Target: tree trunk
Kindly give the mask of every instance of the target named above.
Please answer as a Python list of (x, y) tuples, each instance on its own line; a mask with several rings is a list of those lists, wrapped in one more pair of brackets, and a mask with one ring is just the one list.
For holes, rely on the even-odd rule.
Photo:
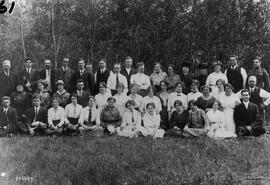
[(20, 38), (22, 45), (23, 52), (24, 56), (25, 59), (27, 55), (26, 56), (26, 51), (24, 37), (23, 22), (22, 11), (20, 8)]
[(57, 46), (55, 31), (55, 24), (54, 19), (55, 21), (54, 14), (54, 4), (53, 0), (51, 2), (51, 29), (52, 33), (50, 34), (52, 34), (53, 48), (54, 61), (55, 69), (57, 69), (57, 53), (59, 49), (59, 45)]

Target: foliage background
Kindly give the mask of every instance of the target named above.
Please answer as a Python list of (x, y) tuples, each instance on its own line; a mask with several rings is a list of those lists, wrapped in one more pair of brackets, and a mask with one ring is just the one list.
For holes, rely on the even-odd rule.
[(13, 13), (0, 15), (0, 60), (11, 59), (15, 70), (22, 66), (25, 56), (33, 58), (39, 68), (44, 58), (49, 58), (53, 61), (56, 67), (65, 55), (71, 59), (71, 66), (75, 66), (76, 60), (81, 57), (96, 65), (100, 58), (106, 57), (110, 66), (115, 62), (123, 62), (124, 57), (128, 55), (134, 58), (135, 63), (141, 61), (146, 62), (148, 71), (153, 62), (160, 61), (165, 67), (170, 63), (174, 63), (179, 67), (184, 60), (195, 63), (204, 61), (210, 63), (214, 60), (220, 60), (226, 63), (229, 54), (237, 54), (244, 65), (249, 69), (252, 65), (252, 56), (261, 55), (266, 66), (270, 58), (270, 32), (269, 28), (270, 6), (267, 0), (190, 0), (24, 0), (17, 0)]

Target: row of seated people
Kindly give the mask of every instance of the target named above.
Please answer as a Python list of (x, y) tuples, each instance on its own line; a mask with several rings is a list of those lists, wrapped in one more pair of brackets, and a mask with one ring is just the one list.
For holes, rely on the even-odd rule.
[[(148, 88), (148, 95), (143, 98), (137, 94), (138, 85), (132, 84), (130, 89), (131, 93), (128, 97), (124, 96), (120, 97), (121, 103), (116, 104), (117, 96), (121, 96), (123, 92), (123, 85), (119, 84), (117, 88), (118, 93), (113, 97), (106, 92), (106, 85), (100, 82), (100, 93), (94, 97), (86, 98), (87, 106), (78, 105), (78, 101), (80, 94), (76, 93), (71, 95), (71, 103), (65, 106), (65, 110), (60, 106), (61, 100), (55, 96), (52, 100), (52, 107), (48, 109), (48, 114), (46, 108), (41, 106), (42, 98), (39, 94), (34, 94), (32, 98), (33, 107), (26, 110), (17, 121), (17, 110), (9, 106), (10, 102), (10, 97), (3, 97), (3, 109), (1, 112), (1, 128), (8, 132), (13, 132), (13, 127), (26, 132), (29, 131), (32, 135), (37, 132), (56, 133), (60, 133), (67, 130), (73, 130), (83, 132), (86, 130), (96, 131), (99, 135), (104, 131), (108, 133), (113, 133), (116, 131), (121, 135), (126, 135), (126, 130), (121, 126), (120, 128), (116, 127), (122, 123), (126, 124), (126, 120), (125, 116), (130, 110), (128, 102), (132, 101), (133, 108), (140, 113), (141, 119), (145, 120), (139, 130), (144, 135), (152, 135), (155, 137), (159, 137), (170, 134), (171, 127), (177, 111), (177, 104), (180, 108), (178, 112), (186, 111), (188, 107), (187, 102), (189, 102), (189, 107), (192, 115), (182, 120), (182, 124), (201, 129), (206, 130), (210, 128), (209, 125), (210, 116), (206, 120), (203, 115), (214, 107), (215, 102), (219, 102), (225, 115), (225, 132), (221, 132), (217, 137), (235, 137), (236, 127), (234, 109), (241, 104), (240, 100), (237, 95), (233, 93), (233, 87), (229, 84), (222, 85), (225, 92), (216, 98), (210, 95), (210, 87), (206, 86), (202, 88), (203, 93), (199, 97), (194, 96), (188, 100), (186, 95), (181, 92), (184, 87), (183, 83), (178, 83), (173, 93), (169, 94), (166, 90), (167, 84), (163, 80), (160, 84), (163, 90), (159, 94), (160, 99), (155, 94), (155, 87)], [(148, 122), (152, 122), (158, 129), (154, 131), (150, 129), (144, 130), (143, 128), (148, 125)], [(193, 95), (198, 94), (198, 82), (195, 80), (192, 86), (194, 90)], [(256, 77), (250, 77), (250, 82), (256, 84)], [(166, 93), (167, 95), (166, 105), (161, 103)], [(256, 118), (259, 108), (255, 105), (257, 113), (253, 116)], [(243, 90), (248, 92), (248, 102), (251, 90)], [(194, 136), (199, 135), (193, 132), (187, 132)], [(263, 104), (269, 104), (269, 97)], [(182, 132), (185, 127), (178, 126)], [(136, 119), (129, 116), (133, 123)], [(78, 80), (79, 85), (84, 83)], [(176, 121), (181, 119), (176, 116)], [(86, 126), (88, 121), (90, 127)], [(196, 109), (191, 108), (195, 105)], [(260, 121), (261, 116), (258, 113)], [(243, 96), (242, 90), (240, 95)], [(62, 83), (57, 85), (63, 85)], [(257, 122), (261, 124), (257, 119)], [(153, 125), (148, 127), (154, 127)]]

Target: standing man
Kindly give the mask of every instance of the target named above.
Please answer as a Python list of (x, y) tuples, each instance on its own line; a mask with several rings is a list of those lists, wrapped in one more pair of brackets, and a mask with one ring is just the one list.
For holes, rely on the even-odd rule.
[(242, 99), (242, 103), (236, 106), (234, 110), (234, 119), (236, 126), (236, 132), (239, 137), (246, 136), (259, 136), (265, 133), (267, 131), (262, 127), (263, 122), (259, 114), (259, 111), (257, 106), (249, 101), (250, 96), (249, 91), (250, 90), (243, 90), (241, 91)]
[(258, 56), (253, 59), (254, 68), (250, 71), (249, 70), (248, 76), (256, 76), (257, 80), (257, 86), (260, 88), (262, 88), (266, 90), (267, 91), (269, 91), (270, 85), (269, 75), (267, 71), (265, 70), (267, 69), (262, 68), (261, 65), (262, 64), (261, 57), (258, 57)]
[(52, 65), (51, 60), (47, 59), (44, 60), (45, 69), (41, 70), (40, 73), (40, 79), (44, 81), (44, 82), (47, 86), (46, 90), (50, 93), (51, 93), (55, 92), (56, 88), (55, 82), (56, 82), (55, 74), (55, 70), (52, 67)]
[[(90, 72), (85, 69), (85, 63), (84, 59), (80, 58), (78, 62), (78, 69), (75, 71), (72, 82), (73, 82), (73, 86), (75, 89), (77, 81), (81, 78), (84, 84), (84, 90), (92, 94), (94, 93), (94, 80), (93, 76)], [(75, 90), (74, 88), (73, 90)]]
[(235, 55), (233, 55), (229, 57), (229, 65), (230, 65), (225, 71), (225, 73), (226, 77), (227, 75), (228, 81), (234, 88), (235, 92), (237, 92), (241, 90), (241, 89), (245, 89), (245, 87), (247, 76), (246, 70), (238, 65), (238, 57)]
[(119, 83), (121, 83), (125, 86), (124, 87), (123, 93), (126, 94), (128, 90), (128, 85), (126, 77), (124, 75), (120, 74), (121, 69), (121, 65), (120, 63), (116, 63), (115, 65), (114, 63), (114, 74), (110, 75), (107, 81), (107, 89), (108, 87), (111, 91), (112, 96), (116, 94), (117, 94), (117, 87)]
[(63, 80), (64, 84), (64, 89), (65, 89), (69, 92), (71, 92), (72, 79), (74, 71), (69, 67), (69, 58), (64, 58), (62, 62), (62, 66), (61, 67), (57, 69), (57, 80)]
[(99, 69), (95, 74), (95, 84), (96, 94), (98, 94), (99, 90), (99, 86), (100, 82), (105, 82), (103, 83), (107, 84), (107, 79), (108, 81), (109, 76), (113, 74), (110, 70), (107, 69), (107, 64), (106, 59), (101, 59), (99, 63)]
[(33, 63), (32, 59), (26, 57), (24, 65), (24, 69), (20, 71), (17, 77), (17, 84), (22, 83), (23, 83), (25, 91), (29, 93), (33, 93), (35, 91), (34, 86), (35, 88), (36, 84), (40, 78), (39, 76), (39, 72), (37, 70), (33, 69)]
[(11, 70), (11, 61), (9, 60), (4, 60), (2, 64), (2, 69), (3, 69), (0, 73), (0, 98), (2, 98), (4, 96), (10, 96), (11, 94), (15, 89), (16, 78), (14, 73)]
[(143, 97), (147, 95), (147, 88), (151, 86), (150, 78), (149, 76), (144, 74), (144, 70), (145, 68), (144, 63), (140, 62), (137, 65), (137, 73), (131, 76), (130, 83), (131, 84), (135, 83), (136, 84), (139, 86), (138, 93), (139, 95), (143, 96)]
[(129, 88), (130, 86), (130, 79), (132, 75), (136, 74), (137, 71), (136, 70), (132, 68), (133, 63), (133, 59), (129, 56), (128, 55), (125, 59), (125, 69), (124, 67), (121, 71), (121, 75), (122, 74), (127, 78), (128, 86)]

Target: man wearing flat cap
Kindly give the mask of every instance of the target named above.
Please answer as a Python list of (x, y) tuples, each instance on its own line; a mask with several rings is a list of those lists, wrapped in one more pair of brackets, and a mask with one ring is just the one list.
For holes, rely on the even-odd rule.
[(4, 96), (10, 96), (11, 94), (15, 89), (16, 79), (15, 75), (11, 70), (11, 61), (9, 60), (4, 60), (2, 64), (2, 71), (0, 73), (0, 98)]
[(206, 85), (211, 87), (212, 91), (212, 93), (217, 92), (218, 90), (216, 86), (216, 81), (220, 79), (222, 79), (226, 82), (224, 83), (228, 83), (228, 81), (227, 76), (223, 73), (222, 73), (221, 69), (222, 63), (219, 61), (215, 61), (214, 63), (213, 61), (214, 72), (210, 74), (207, 78), (206, 83)]

